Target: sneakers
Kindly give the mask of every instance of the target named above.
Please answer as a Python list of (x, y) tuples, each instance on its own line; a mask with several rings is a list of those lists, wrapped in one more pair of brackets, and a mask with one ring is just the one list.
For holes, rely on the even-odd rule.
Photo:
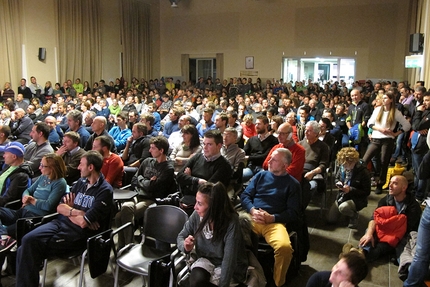
[(358, 216), (359, 216), (357, 212), (353, 217), (350, 218), (348, 228), (353, 229), (357, 229), (358, 225)]
[(15, 246), (16, 242), (17, 241), (8, 235), (2, 235), (0, 241), (0, 252), (4, 252), (9, 250)]
[(342, 258), (343, 254), (346, 254), (350, 252), (353, 247), (354, 246), (350, 243), (346, 243), (346, 245), (345, 243), (342, 249), (342, 251), (339, 255), (339, 259)]
[(347, 243), (343, 246), (342, 251), (339, 255), (339, 259), (341, 259), (343, 255), (352, 252), (356, 252), (358, 253), (360, 257), (365, 258), (365, 254), (363, 249), (359, 247), (360, 248), (355, 248), (351, 243)]
[(0, 235), (8, 235), (7, 226), (3, 225), (0, 224)]

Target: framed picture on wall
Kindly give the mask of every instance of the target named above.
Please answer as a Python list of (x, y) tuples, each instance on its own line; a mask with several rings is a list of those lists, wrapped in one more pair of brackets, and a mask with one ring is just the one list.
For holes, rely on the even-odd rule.
[(252, 56), (246, 56), (245, 59), (245, 68), (248, 69), (254, 69), (254, 57)]

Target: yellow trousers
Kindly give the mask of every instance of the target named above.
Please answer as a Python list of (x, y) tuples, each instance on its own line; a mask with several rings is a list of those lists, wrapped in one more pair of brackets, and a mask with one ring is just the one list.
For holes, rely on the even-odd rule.
[(274, 271), (273, 278), (276, 286), (281, 286), (285, 283), (286, 277), (287, 272), (293, 256), (293, 251), (289, 235), (286, 228), (284, 224), (278, 223), (264, 224), (260, 224), (253, 222), (253, 229), (256, 234), (265, 238), (266, 242), (274, 249)]

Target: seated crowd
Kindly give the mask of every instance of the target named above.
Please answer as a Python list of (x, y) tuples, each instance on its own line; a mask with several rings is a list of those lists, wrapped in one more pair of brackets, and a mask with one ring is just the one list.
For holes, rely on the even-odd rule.
[[(43, 88), (32, 76), (30, 86), (23, 78), (15, 93), (8, 82), (1, 92), (2, 106), (0, 117), (0, 148), (2, 167), (0, 174), (0, 233), (15, 238), (15, 222), (17, 218), (48, 214), (57, 211), (61, 216), (40, 231), (35, 230), (25, 236), (17, 255), (17, 274), (31, 274), (17, 281), (17, 286), (32, 286), (37, 280), (37, 266), (46, 254), (77, 245), (104, 226), (111, 211), (113, 189), (128, 186), (137, 192), (137, 200), (123, 203), (113, 218), (118, 227), (128, 222), (137, 222), (143, 218), (145, 210), (159, 199), (180, 190), (182, 206), (191, 216), (178, 238), (178, 246), (184, 253), (196, 249), (201, 257), (191, 272), (190, 286), (227, 286), (233, 278), (238, 284), (244, 281), (244, 259), (238, 247), (241, 237), (236, 212), (231, 205), (240, 202), (243, 212), (249, 215), (254, 233), (263, 238), (274, 250), (273, 279), (267, 280), (275, 286), (283, 286), (294, 254), (289, 232), (293, 230), (299, 234), (300, 260), (305, 262), (309, 244), (305, 211), (316, 192), (325, 192), (328, 185), (335, 185), (339, 192), (328, 213), (327, 222), (336, 225), (342, 215), (349, 219), (348, 228), (356, 229), (360, 210), (367, 207), (367, 199), (374, 185), (376, 195), (388, 189), (388, 194), (381, 199), (358, 246), (344, 245), (343, 257), (330, 273), (316, 274), (335, 286), (339, 286), (338, 268), (362, 273), (356, 276), (350, 275), (343, 279), (354, 286), (367, 275), (367, 269), (357, 269), (354, 265), (361, 260), (371, 262), (386, 254), (401, 255), (410, 233), (418, 230), (418, 243), (427, 226), (420, 227), (421, 205), (430, 188), (428, 169), (430, 138), (430, 94), (421, 82), (412, 87), (403, 82), (354, 82), (350, 88), (346, 82), (323, 83), (270, 81), (234, 78), (227, 80), (200, 79), (197, 83), (158, 79), (147, 81), (133, 78), (131, 83), (119, 78), (107, 85), (102, 79), (92, 87), (78, 79), (51, 86), (49, 80)], [(428, 243), (420, 243), (417, 256), (428, 265), (430, 257), (421, 255)], [(425, 268), (413, 269), (413, 281), (409, 277), (406, 282), (418, 282)], [(22, 208), (15, 210), (3, 206), (15, 200), (22, 200)], [(132, 237), (120, 233), (119, 246), (134, 242)], [(211, 258), (207, 241), (213, 241), (217, 254)], [(69, 235), (77, 236), (71, 241), (59, 242)], [(329, 182), (328, 173), (335, 173), (335, 182)], [(31, 254), (33, 260), (23, 260), (24, 254)], [(316, 286), (316, 275), (307, 286)]]

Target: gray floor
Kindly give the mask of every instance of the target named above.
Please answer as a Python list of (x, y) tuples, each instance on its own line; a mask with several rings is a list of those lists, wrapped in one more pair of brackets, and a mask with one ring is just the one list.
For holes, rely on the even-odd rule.
[[(343, 245), (348, 242), (356, 245), (366, 229), (368, 221), (379, 199), (385, 195), (375, 195), (373, 192), (369, 197), (369, 206), (360, 212), (359, 225), (358, 230), (354, 230), (348, 229), (346, 221), (338, 226), (326, 225), (322, 217), (319, 205), (320, 198), (316, 196), (308, 208), (307, 212), (311, 245), (311, 249), (308, 255), (308, 260), (303, 262), (299, 275), (292, 279), (287, 286), (296, 287), (305, 286), (310, 275), (316, 271), (326, 270), (330, 270), (337, 261)], [(378, 261), (370, 266), (370, 272), (366, 279), (360, 284), (361, 287), (376, 286), (402, 287), (402, 282), (397, 276), (397, 267), (390, 263), (388, 257)], [(48, 273), (46, 282), (46, 286), (78, 286), (78, 281), (79, 265), (74, 265), (71, 261), (61, 260), (53, 260), (48, 263)], [(113, 277), (109, 267), (107, 272), (98, 278), (92, 280), (87, 270), (85, 273), (85, 282), (84, 286), (113, 286)], [(120, 276), (120, 286), (142, 286), (142, 278), (128, 273), (122, 272)], [(15, 286), (15, 278), (11, 276), (2, 278), (2, 282), (3, 286)], [(332, 194), (327, 201), (327, 207), (334, 199), (334, 194)]]

